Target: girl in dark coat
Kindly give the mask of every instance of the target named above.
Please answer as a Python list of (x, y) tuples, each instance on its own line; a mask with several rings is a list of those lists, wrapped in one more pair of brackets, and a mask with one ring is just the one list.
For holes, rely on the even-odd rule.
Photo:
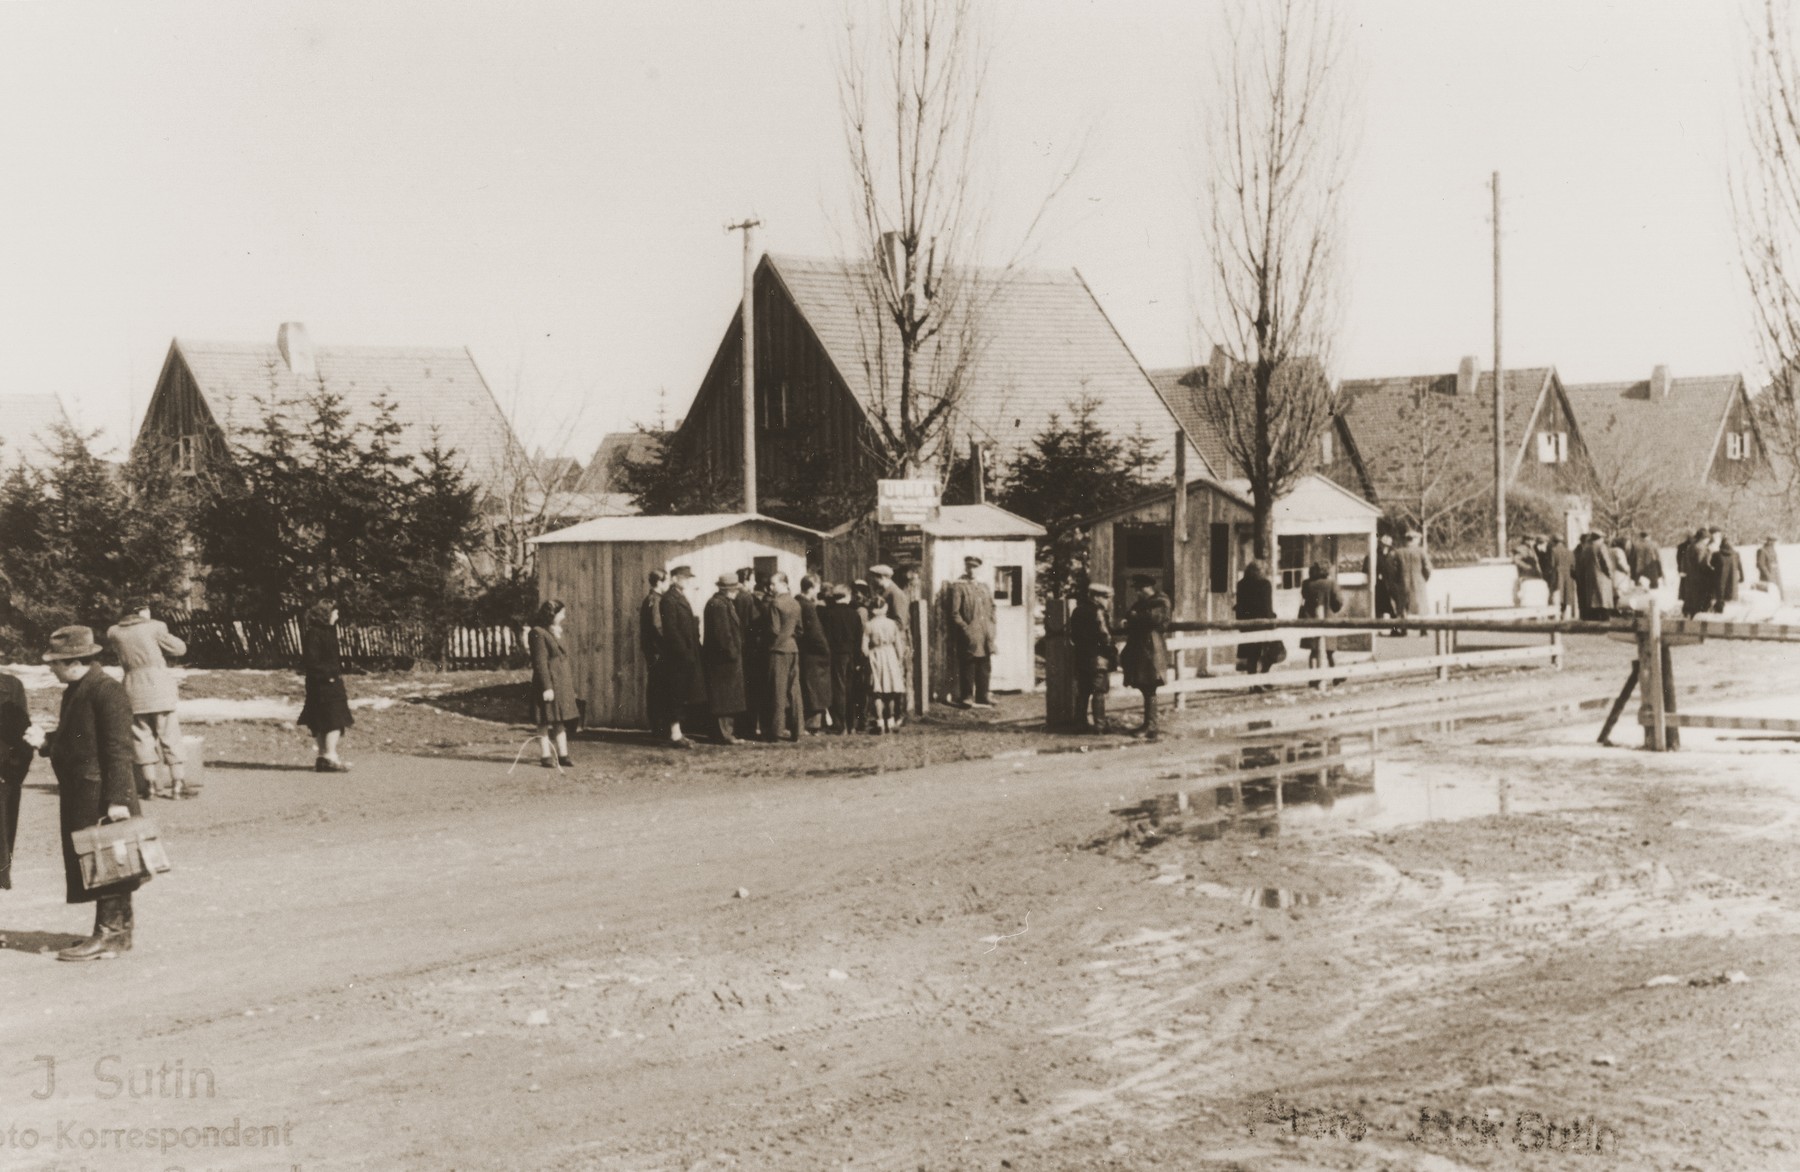
[(694, 575), (690, 567), (683, 565), (671, 570), (671, 587), (664, 593), (661, 605), (663, 629), (663, 657), (657, 679), (664, 711), (670, 722), (668, 742), (671, 747), (688, 749), (693, 746), (682, 733), (681, 718), (690, 707), (706, 702), (707, 694), (701, 656), (700, 625), (687, 593)]
[[(1273, 600), (1273, 586), (1259, 562), (1250, 561), (1236, 586), (1234, 616), (1240, 620), (1275, 619), (1276, 615)], [(1273, 665), (1285, 657), (1285, 648), (1279, 639), (1239, 643), (1237, 651), (1238, 671), (1250, 674), (1267, 673)]]
[(1156, 691), (1163, 684), (1168, 665), (1166, 634), (1171, 615), (1170, 601), (1158, 591), (1155, 579), (1147, 575), (1133, 575), (1130, 582), (1139, 595), (1126, 615), (1124, 626), (1126, 641), (1121, 657), (1125, 686), (1139, 690), (1143, 698), (1143, 722), (1133, 733), (1151, 740), (1158, 739)]
[(348, 772), (350, 767), (340, 759), (338, 751), (341, 734), (354, 725), (342, 677), (343, 673), (337, 631), (338, 611), (334, 602), (322, 600), (309, 609), (303, 621), (302, 638), (302, 669), (305, 679), (305, 703), (296, 723), (312, 731), (316, 748), (315, 771), (320, 772)]
[(796, 599), (801, 609), (801, 622), (798, 635), (800, 687), (803, 700), (804, 725), (808, 735), (815, 735), (828, 717), (831, 695), (831, 667), (832, 647), (821, 621), (819, 597), (820, 580), (810, 574), (801, 579), (801, 592)]
[(89, 627), (73, 626), (56, 630), (43, 659), (65, 686), (58, 725), (39, 750), (50, 758), (58, 788), (67, 903), (96, 902), (94, 934), (57, 954), (60, 961), (86, 961), (110, 958), (131, 948), (133, 923), (131, 895), (141, 882), (135, 878), (95, 888), (86, 888), (71, 837), (77, 831), (139, 814), (132, 752), (132, 706), (123, 686), (95, 666), (101, 651)]
[(542, 602), (535, 615), (528, 639), (532, 668), (531, 693), (534, 719), (540, 744), (540, 765), (545, 768), (573, 766), (568, 747), (569, 730), (580, 721), (580, 704), (574, 684), (572, 668), (562, 637), (567, 608), (561, 600), (549, 599)]
[[(1344, 609), (1344, 599), (1330, 568), (1323, 562), (1315, 562), (1310, 566), (1308, 580), (1302, 585), (1301, 604), (1298, 617), (1304, 619), (1330, 618)], [(1335, 638), (1324, 634), (1315, 634), (1302, 639), (1300, 644), (1309, 651), (1309, 667), (1335, 666)], [(1314, 682), (1314, 688), (1325, 688), (1329, 681), (1319, 680)]]

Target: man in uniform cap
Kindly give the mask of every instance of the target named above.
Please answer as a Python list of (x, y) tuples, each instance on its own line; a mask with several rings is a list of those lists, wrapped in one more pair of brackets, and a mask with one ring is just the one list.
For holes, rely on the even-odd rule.
[(1070, 614), (1068, 628), (1074, 659), (1075, 680), (1083, 732), (1105, 732), (1108, 728), (1106, 706), (1110, 683), (1110, 673), (1118, 666), (1118, 649), (1113, 633), (1110, 613), (1113, 591), (1110, 587), (1096, 583), (1089, 586)]
[(702, 651), (708, 706), (716, 722), (718, 739), (724, 744), (737, 744), (734, 726), (738, 715), (746, 709), (743, 663), (743, 633), (735, 599), (741, 583), (736, 575), (724, 572), (715, 580), (716, 592), (704, 607), (704, 641)]
[(995, 605), (992, 587), (982, 578), (983, 559), (971, 555), (964, 558), (965, 571), (962, 577), (949, 584), (945, 591), (944, 609), (956, 676), (953, 704), (958, 707), (992, 708), (989, 693), (991, 662), (995, 641)]

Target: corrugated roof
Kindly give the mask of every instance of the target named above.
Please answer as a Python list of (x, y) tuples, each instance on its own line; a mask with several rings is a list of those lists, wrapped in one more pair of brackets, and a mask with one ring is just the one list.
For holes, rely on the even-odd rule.
[[(1472, 393), (1456, 394), (1457, 374), (1343, 380), (1339, 386), (1339, 410), (1378, 496), (1402, 495), (1401, 482), (1407, 462), (1407, 445), (1416, 442), (1417, 424), (1408, 418), (1423, 394), (1436, 395), (1447, 416), (1432, 422), (1462, 436), (1470, 459), (1492, 461), (1493, 405), (1494, 385), (1492, 371), (1481, 374)], [(1508, 448), (1516, 462), (1541, 398), (1555, 376), (1554, 367), (1507, 369), (1506, 427)]]
[(9, 472), (22, 464), (33, 467), (43, 467), (48, 463), (58, 442), (57, 429), (71, 424), (58, 396), (51, 394), (0, 395), (0, 473)]
[[(376, 399), (384, 394), (395, 406), (395, 418), (405, 427), (397, 443), (401, 451), (423, 453), (435, 440), (459, 455), (471, 479), (492, 492), (507, 492), (518, 475), (531, 476), (531, 464), (467, 348), (340, 346), (314, 348), (317, 373), (327, 389), (340, 396), (354, 421), (373, 423)], [(318, 391), (319, 381), (302, 379), (289, 369), (276, 345), (201, 341), (178, 338), (174, 341), (228, 441), (237, 442), (260, 422), (267, 400), (293, 404)]]
[(1036, 537), (1046, 536), (1047, 531), (1043, 526), (997, 506), (983, 503), (977, 504), (941, 506), (937, 519), (923, 523), (922, 531), (933, 536), (975, 538)]
[(1653, 398), (1649, 380), (1577, 384), (1566, 387), (1583, 436), (1595, 461), (1603, 467), (1617, 468), (1620, 461), (1648, 458), (1697, 482), (1709, 474), (1725, 417), (1744, 382), (1740, 374), (1671, 378), (1667, 396)]
[[(957, 424), (957, 434), (991, 440), (1004, 458), (1030, 443), (1046, 428), (1053, 413), (1067, 420), (1072, 402), (1089, 395), (1101, 402), (1100, 421), (1113, 434), (1126, 437), (1140, 427), (1155, 439), (1166, 458), (1161, 470), (1171, 470), (1170, 454), (1178, 421), (1076, 270), (1021, 269), (1002, 279), (993, 270), (980, 270), (974, 282), (981, 305), (981, 336), (986, 339), (973, 361)], [(816, 334), (848, 387), (871, 414), (878, 412), (878, 364), (884, 356), (890, 370), (888, 385), (898, 384), (898, 352), (889, 324), (873, 312), (866, 285), (874, 263), (770, 255), (767, 260)], [(950, 329), (944, 331), (946, 364), (953, 360)]]
[(809, 537), (822, 538), (823, 534), (771, 517), (749, 514), (736, 513), (659, 516), (625, 516), (596, 518), (532, 539), (532, 544), (547, 544), (593, 542), (685, 542), (745, 522), (754, 522), (775, 526)]

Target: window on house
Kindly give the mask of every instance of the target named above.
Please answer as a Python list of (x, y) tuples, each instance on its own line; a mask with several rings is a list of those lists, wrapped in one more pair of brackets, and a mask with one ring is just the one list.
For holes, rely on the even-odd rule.
[(1567, 432), (1540, 432), (1537, 436), (1538, 458), (1541, 463), (1550, 464), (1567, 462)]
[(763, 427), (768, 430), (782, 430), (788, 428), (788, 388), (785, 380), (777, 379), (771, 381), (762, 394), (763, 412)]
[(198, 437), (193, 435), (183, 435), (178, 438), (176, 448), (176, 471), (183, 475), (197, 475), (198, 453)]
[(994, 589), (997, 606), (1020, 606), (1024, 604), (1022, 566), (996, 566)]
[(1741, 460), (1743, 456), (1739, 433), (1729, 432), (1726, 435), (1726, 456), (1728, 460)]
[(1568, 463), (1568, 434), (1565, 432), (1557, 432), (1557, 450), (1559, 463)]
[(1302, 535), (1278, 535), (1277, 540), (1278, 563), (1280, 572), (1279, 586), (1283, 589), (1298, 589), (1304, 580), (1306, 571), (1307, 539)]

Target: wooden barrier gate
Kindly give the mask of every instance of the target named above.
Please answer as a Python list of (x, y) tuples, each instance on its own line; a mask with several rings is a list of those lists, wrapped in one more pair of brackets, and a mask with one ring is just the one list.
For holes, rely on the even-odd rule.
[(1602, 728), (1598, 742), (1610, 746), (1610, 735), (1634, 692), (1641, 685), (1643, 695), (1637, 720), (1644, 730), (1644, 747), (1655, 752), (1680, 748), (1680, 728), (1707, 728), (1800, 734), (1800, 719), (1678, 713), (1670, 648), (1698, 643), (1708, 638), (1800, 643), (1800, 625), (1701, 619), (1665, 619), (1655, 610), (1639, 615), (1630, 631), (1613, 633), (1612, 637), (1636, 641), (1639, 652)]

